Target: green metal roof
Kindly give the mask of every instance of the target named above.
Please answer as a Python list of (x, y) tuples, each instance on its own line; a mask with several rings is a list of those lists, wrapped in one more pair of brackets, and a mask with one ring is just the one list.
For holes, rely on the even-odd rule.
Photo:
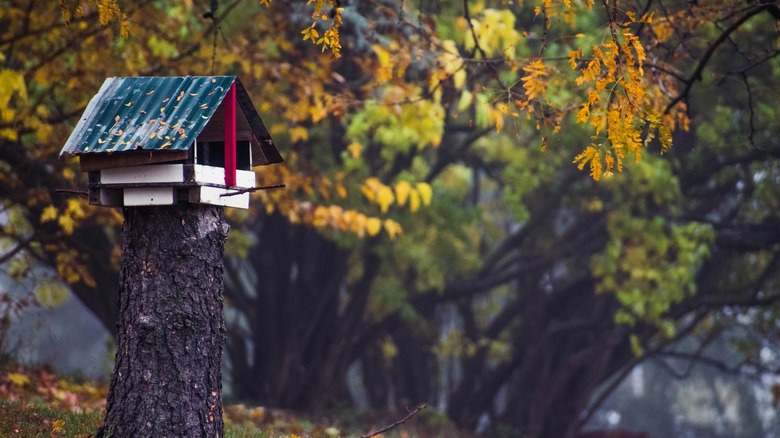
[(253, 148), (253, 161), (256, 165), (281, 162), (282, 158), (279, 154), (240, 80), (234, 76), (188, 76), (184, 77), (119, 77), (107, 78), (96, 95), (90, 101), (82, 117), (59, 154), (81, 155), (143, 150), (188, 150), (211, 118), (234, 82), (237, 86), (237, 104), (244, 113), (255, 137), (258, 141), (259, 148)]

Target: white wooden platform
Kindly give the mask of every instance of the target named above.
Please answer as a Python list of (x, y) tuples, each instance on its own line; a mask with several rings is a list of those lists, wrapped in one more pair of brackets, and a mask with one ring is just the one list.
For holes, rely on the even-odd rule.
[(90, 180), (90, 203), (95, 205), (114, 206), (139, 206), (172, 205), (180, 201), (233, 207), (247, 209), (249, 205), (249, 193), (227, 196), (222, 196), (243, 189), (254, 188), (256, 180), (254, 171), (236, 170), (236, 186), (227, 188), (224, 184), (224, 168), (203, 165), (167, 164), (150, 165), (104, 169), (100, 170), (96, 181)]

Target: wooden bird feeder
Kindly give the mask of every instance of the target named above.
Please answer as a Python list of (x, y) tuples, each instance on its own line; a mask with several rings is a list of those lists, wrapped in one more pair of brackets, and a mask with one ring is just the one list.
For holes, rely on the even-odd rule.
[(249, 208), (249, 192), (255, 187), (254, 167), (283, 161), (240, 80), (234, 76), (141, 77), (108, 78), (87, 106), (84, 114), (59, 155), (78, 155), (82, 171), (89, 173), (89, 199), (91, 204), (116, 207), (167, 205), (183, 202)]

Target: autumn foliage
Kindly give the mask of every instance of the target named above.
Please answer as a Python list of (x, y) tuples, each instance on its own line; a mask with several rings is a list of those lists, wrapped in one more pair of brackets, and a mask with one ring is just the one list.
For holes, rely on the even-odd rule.
[(235, 386), (242, 397), (277, 406), (318, 407), (333, 399), (352, 400), (345, 376), (359, 375), (366, 384), (359, 396), (368, 406), (397, 408), (435, 399), (457, 424), (473, 430), (485, 417), (492, 425), (508, 424), (527, 436), (561, 436), (581, 429), (605, 399), (593, 395), (604, 383), (618, 380), (647, 357), (659, 361), (683, 356), (695, 363), (716, 338), (733, 335), (741, 369), (772, 370), (761, 348), (775, 348), (779, 257), (777, 110), (778, 59), (777, 2), (735, 0), (698, 2), (558, 0), (432, 2), (376, 0), (346, 1), (170, 2), (60, 1), (60, 9), (22, 0), (12, 0), (0, 9), (0, 257), (5, 281), (26, 285), (26, 292), (51, 306), (72, 290), (111, 330), (116, 319), (119, 211), (92, 208), (79, 193), (86, 183), (75, 162), (55, 160), (60, 146), (105, 76), (235, 74), (240, 76), (286, 161), (258, 172), (258, 185), (286, 184), (286, 190), (257, 191), (250, 212), (227, 211), (234, 226), (226, 247), (229, 378), (250, 383)]
[(41, 367), (32, 369), (16, 366), (16, 368), (5, 368), (0, 376), (0, 398), (11, 402), (28, 401), (36, 401), (62, 408), (77, 411), (105, 409), (105, 402), (106, 389), (91, 382), (84, 382), (78, 383), (61, 377), (47, 367)]

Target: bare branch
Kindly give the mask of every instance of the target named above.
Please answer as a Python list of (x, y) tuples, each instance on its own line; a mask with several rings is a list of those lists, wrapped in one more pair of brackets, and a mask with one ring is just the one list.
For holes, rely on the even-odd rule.
[(747, 74), (743, 72), (741, 75), (744, 83), (747, 94), (749, 114), (749, 126), (750, 130), (749, 135), (749, 139), (750, 145), (754, 148), (756, 148), (756, 145), (754, 141), (754, 135), (756, 131), (755, 122), (754, 123), (755, 116), (754, 105), (753, 100), (752, 91)]
[(691, 353), (686, 353), (688, 362), (685, 367), (685, 371), (679, 372), (676, 370), (667, 362), (661, 358), (665, 356), (671, 356), (671, 353), (677, 353), (670, 350), (668, 351), (660, 351), (654, 354), (654, 358), (671, 374), (680, 379), (689, 377), (696, 364), (707, 360), (707, 358), (704, 354), (705, 349), (711, 344), (720, 336), (721, 332), (720, 330), (713, 330), (701, 341), (695, 351)]
[[(464, 12), (464, 16), (470, 29), (472, 36), (474, 39), (475, 51), (480, 53), (483, 59), (487, 59), (487, 54), (484, 49), (480, 46), (479, 39), (478, 41), (476, 30), (472, 22), (468, 5), (468, 0), (464, 0), (463, 3)], [(506, 84), (502, 81), (496, 68), (492, 63), (485, 63), (492, 72), (496, 81), (501, 87), (504, 91), (509, 89)]]
[(27, 248), (33, 240), (32, 236), (24, 241), (19, 241), (15, 247), (7, 252), (0, 255), (0, 265), (6, 262), (12, 258), (21, 251)]
[(736, 30), (751, 18), (767, 9), (769, 5), (762, 5), (750, 10), (724, 30), (710, 45), (701, 57), (699, 62), (694, 71), (684, 83), (685, 87), (675, 98), (671, 100), (663, 112), (668, 113), (672, 108), (688, 96), (693, 85), (696, 81), (701, 79), (703, 71), (706, 66), (718, 47), (729, 38), (730, 34)]
[(221, 194), (220, 197), (225, 197), (234, 196), (246, 193), (258, 191), (263, 190), (267, 190), (284, 188), (287, 186), (284, 184), (278, 184), (274, 185), (256, 187), (234, 190), (229, 193)]
[(74, 190), (68, 189), (56, 189), (55, 192), (58, 193), (70, 194), (80, 196), (88, 196), (88, 193), (85, 191)]
[[(761, 372), (775, 372), (775, 370), (769, 369), (753, 362), (743, 361), (735, 365), (731, 366), (720, 359), (701, 354), (697, 351), (692, 353), (669, 351), (663, 351), (656, 354), (656, 359), (658, 363), (662, 364), (664, 369), (677, 378), (685, 378), (690, 373), (689, 369), (682, 374), (677, 372), (665, 361), (660, 358), (664, 357), (689, 361), (689, 368), (691, 368), (696, 364), (706, 365), (715, 368), (721, 372), (729, 374), (744, 376), (751, 376), (756, 371)], [(750, 373), (746, 368), (752, 367), (754, 371)]]
[(383, 428), (365, 435), (361, 435), (361, 438), (369, 438), (377, 436), (407, 422), (409, 420), (420, 411), (428, 406), (426, 404), (422, 404), (412, 411), (408, 413), (405, 417)]
[(582, 428), (591, 419), (606, 400), (634, 369), (638, 364), (642, 362), (644, 358), (634, 356), (624, 367), (623, 367), (601, 391), (599, 395), (595, 398), (585, 410), (582, 415), (577, 421), (575, 428), (578, 430)]

